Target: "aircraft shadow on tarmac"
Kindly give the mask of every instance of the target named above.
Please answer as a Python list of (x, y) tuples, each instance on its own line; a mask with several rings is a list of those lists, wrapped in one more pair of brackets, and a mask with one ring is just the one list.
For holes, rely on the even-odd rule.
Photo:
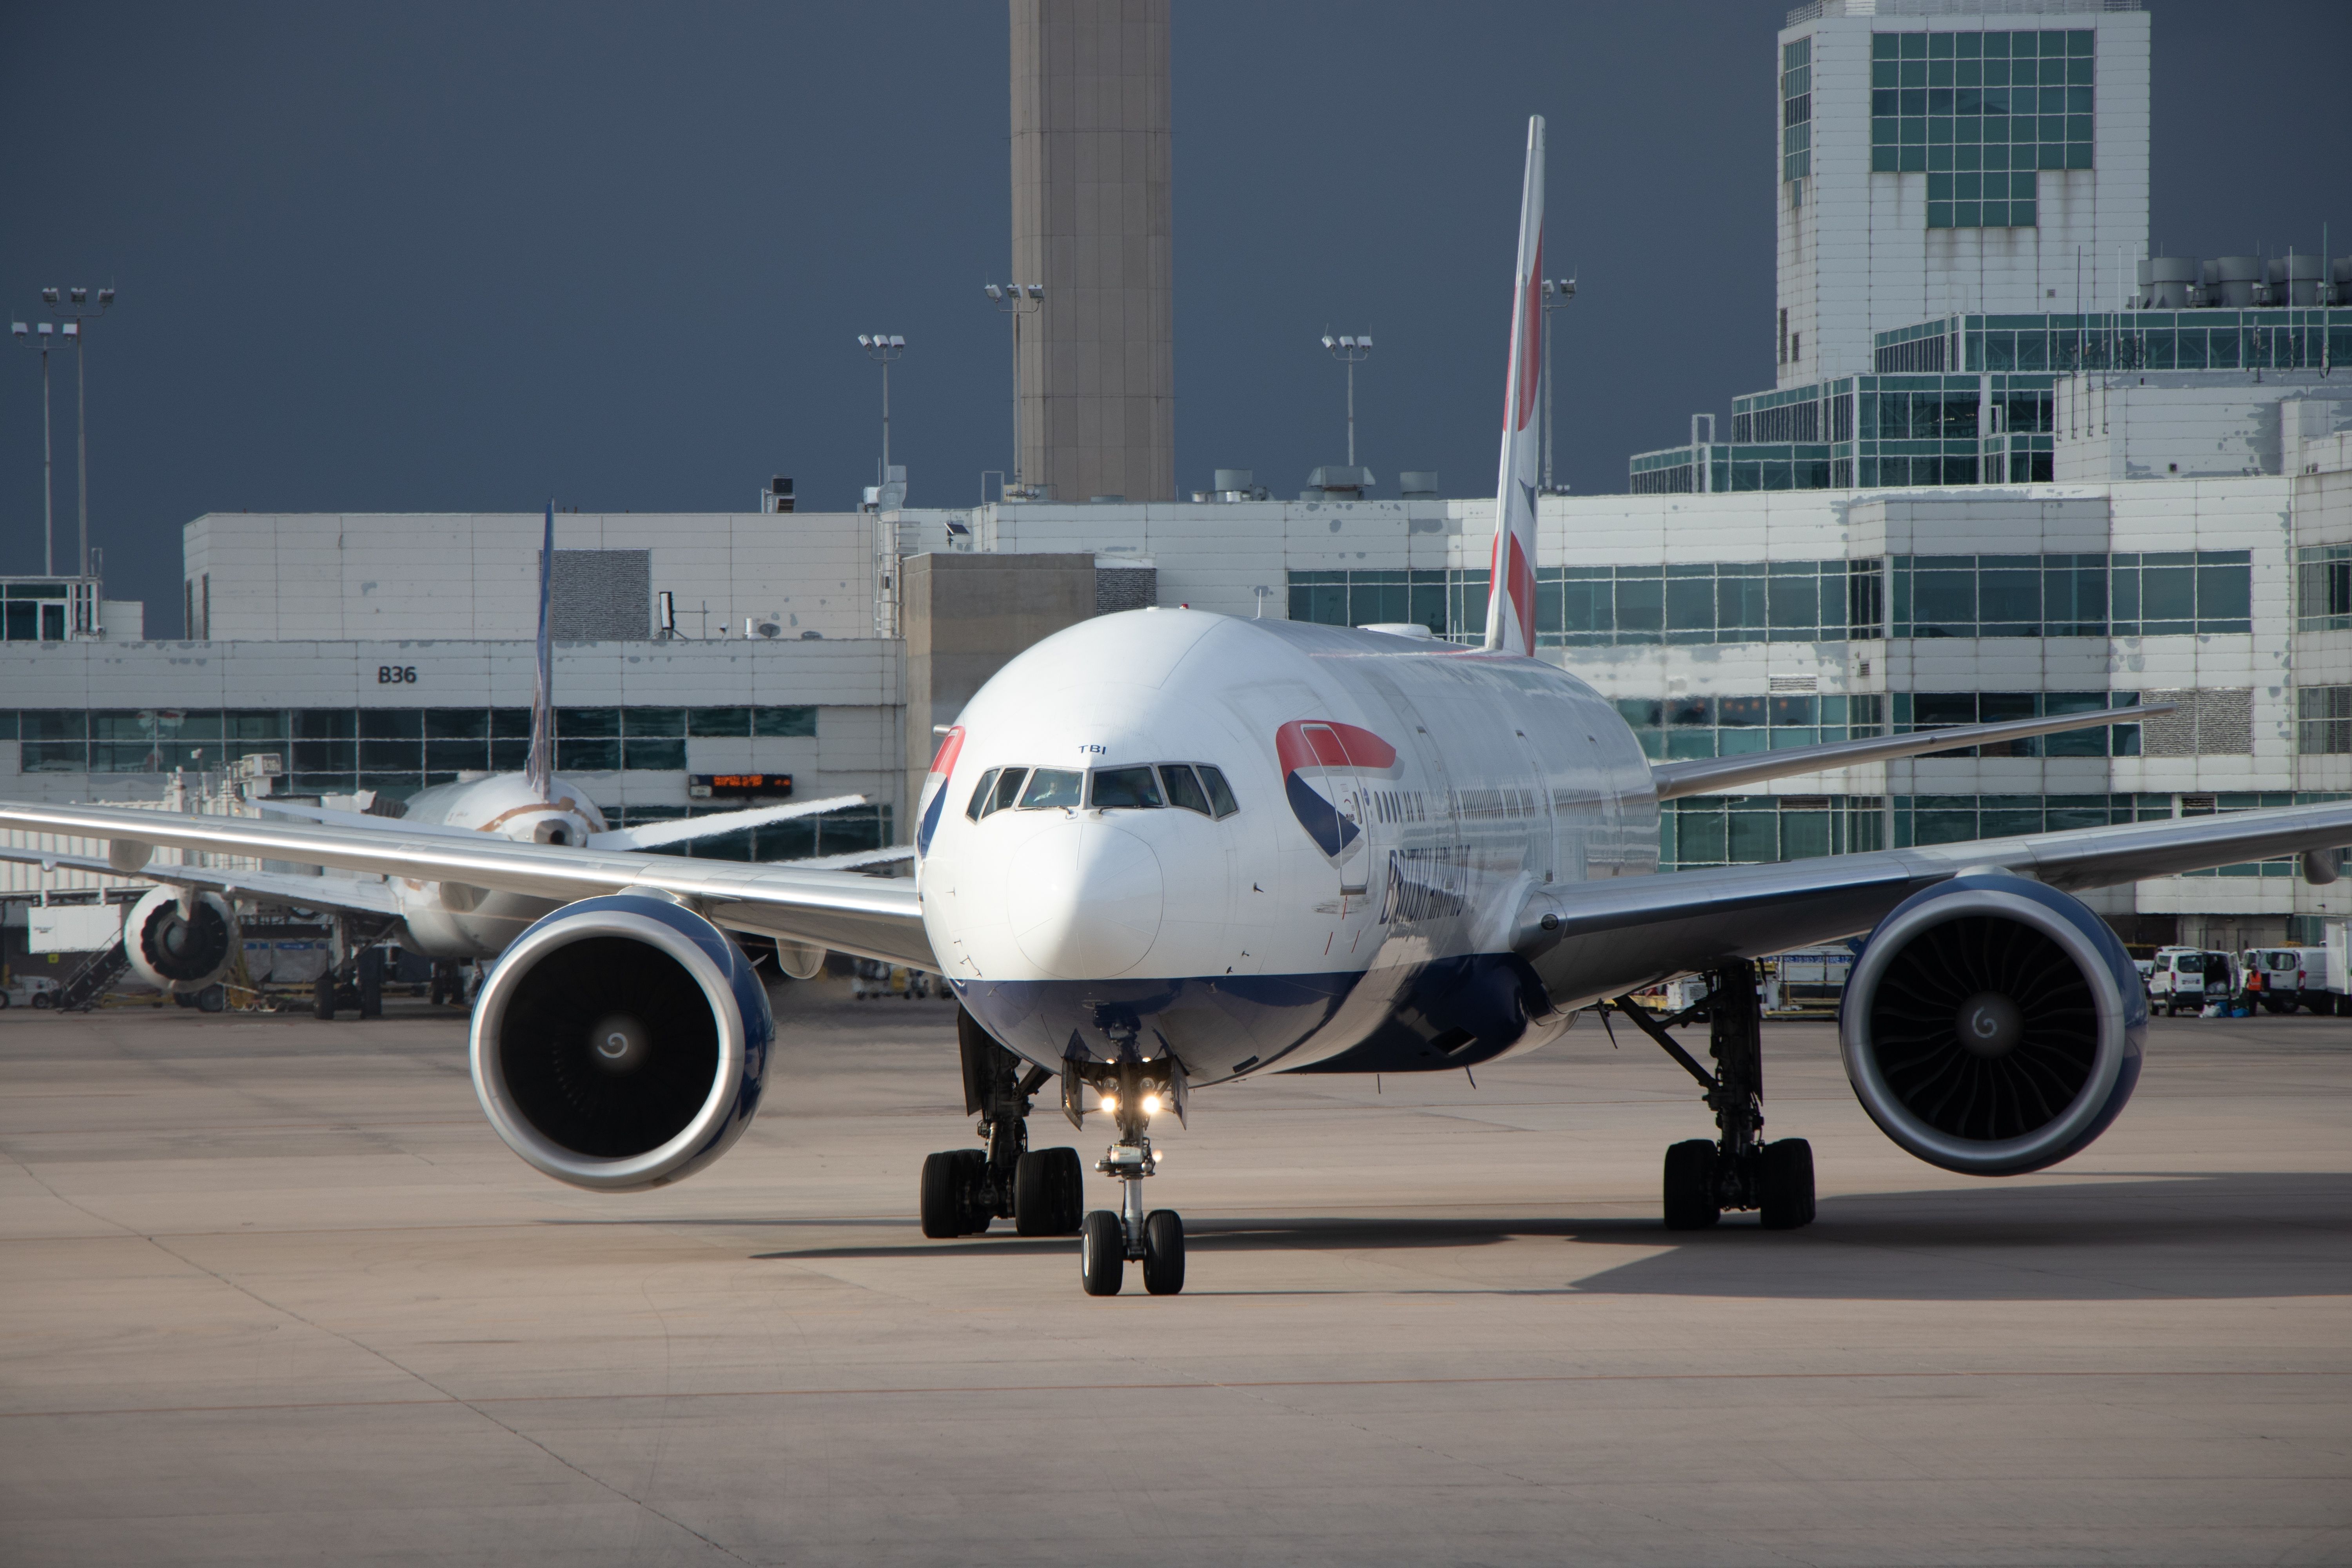
[[(2148, 1178), (2098, 1178), (2009, 1188), (1948, 1189), (1823, 1198), (1815, 1225), (1797, 1233), (1764, 1233), (1748, 1215), (1731, 1215), (1711, 1231), (1668, 1233), (1652, 1217), (1361, 1217), (1187, 1220), (1187, 1249), (1202, 1256), (1262, 1250), (1306, 1252), (1474, 1247), (1527, 1240), (1662, 1249), (1587, 1276), (1571, 1260), (1558, 1287), (1465, 1285), (1445, 1294), (1550, 1293), (1929, 1300), (2214, 1299), (2352, 1294), (2352, 1175), (2334, 1173), (2203, 1173)], [(1071, 1239), (1006, 1237), (823, 1247), (760, 1253), (757, 1259), (796, 1261), (996, 1253), (1013, 1256), (1069, 1253)]]

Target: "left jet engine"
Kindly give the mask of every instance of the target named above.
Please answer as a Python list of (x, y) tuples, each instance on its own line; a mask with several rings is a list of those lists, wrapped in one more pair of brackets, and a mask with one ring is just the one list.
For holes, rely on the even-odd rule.
[(1865, 1111), (1897, 1145), (1924, 1161), (1959, 1173), (1999, 1177), (2040, 1170), (2079, 1152), (2112, 1123), (2129, 1098), (2139, 1073), (2148, 1009), (2140, 980), (2118, 938), (2099, 916), (2067, 894), (2011, 873), (1966, 873), (1913, 895), (1880, 922), (1854, 965), (1841, 1001), (1840, 1035), (1848, 1078)]
[(479, 1101), (499, 1135), (522, 1160), (560, 1181), (596, 1191), (637, 1191), (684, 1179), (725, 1153), (753, 1119), (769, 1062), (774, 1029), (764, 989), (735, 942), (702, 917), (667, 900), (637, 893), (580, 900), (539, 920), (507, 950), (479, 995), (471, 1029), (471, 1066)]
[(177, 889), (160, 886), (138, 900), (125, 918), (122, 941), (131, 969), (142, 982), (165, 992), (194, 992), (214, 984), (226, 974), (239, 950), (239, 930), (231, 906), (216, 894), (205, 892), (193, 895), (188, 911), (183, 912)]

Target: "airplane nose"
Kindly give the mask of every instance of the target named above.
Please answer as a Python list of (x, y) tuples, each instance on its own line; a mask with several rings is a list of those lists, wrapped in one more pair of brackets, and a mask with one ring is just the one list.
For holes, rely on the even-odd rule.
[(1094, 817), (1048, 824), (1030, 838), (1017, 857), (1008, 895), (1008, 911), (1016, 942), (1024, 954), (1046, 973), (1069, 980), (1119, 975), (1143, 960), (1157, 935), (1162, 912), (1163, 883), (1159, 859), (1150, 846), (1135, 836)]

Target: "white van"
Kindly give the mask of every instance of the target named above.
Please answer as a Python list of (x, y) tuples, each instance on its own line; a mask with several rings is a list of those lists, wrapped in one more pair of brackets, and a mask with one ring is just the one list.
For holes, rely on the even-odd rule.
[(2300, 1007), (2315, 1013), (2334, 1013), (2336, 1000), (2327, 987), (2328, 971), (2325, 948), (2281, 947), (2245, 950), (2239, 958), (2250, 994), (2270, 1014), (2290, 1013)]
[(2168, 1017), (2183, 1011), (2202, 1011), (2210, 996), (2224, 1000), (2235, 992), (2232, 960), (2228, 953), (2178, 947), (2160, 949), (2156, 955), (2149, 984), (2151, 1013), (2161, 1009)]

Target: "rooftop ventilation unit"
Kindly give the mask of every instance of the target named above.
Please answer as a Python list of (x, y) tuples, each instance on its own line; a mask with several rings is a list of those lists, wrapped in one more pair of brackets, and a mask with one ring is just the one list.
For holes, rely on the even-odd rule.
[(1368, 468), (1340, 465), (1328, 465), (1312, 469), (1301, 499), (1307, 500), (1353, 500), (1363, 499), (1363, 493), (1376, 483), (1374, 477)]
[(1399, 475), (1400, 495), (1406, 500), (1439, 500), (1438, 477), (1436, 470), (1403, 470)]
[(764, 513), (790, 513), (795, 510), (794, 483), (791, 477), (779, 475), (772, 477), (768, 487), (761, 494), (759, 510)]

